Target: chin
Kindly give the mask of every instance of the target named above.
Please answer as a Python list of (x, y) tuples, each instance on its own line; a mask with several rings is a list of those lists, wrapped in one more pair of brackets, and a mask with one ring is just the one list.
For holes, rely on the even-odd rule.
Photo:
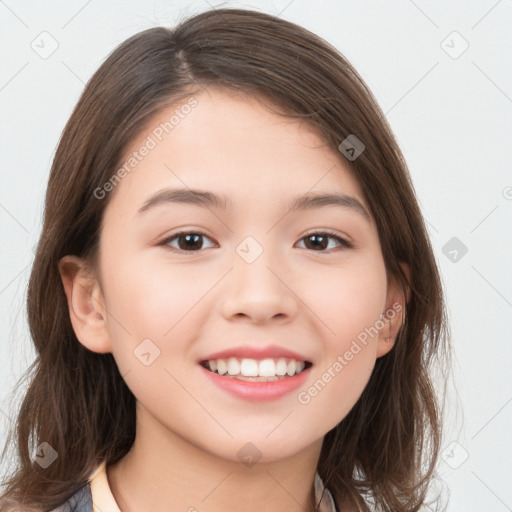
[(269, 434), (272, 429), (267, 427), (263, 432), (251, 429), (241, 430), (238, 433), (232, 430), (230, 432), (235, 437), (227, 442), (225, 438), (217, 444), (213, 444), (204, 447), (211, 453), (217, 456), (233, 462), (239, 462), (251, 468), (256, 462), (261, 463), (267, 463), (281, 461), (293, 456), (306, 448), (310, 444), (314, 442), (308, 443), (304, 436), (304, 429), (292, 434), (288, 431), (278, 432), (279, 426), (273, 433)]

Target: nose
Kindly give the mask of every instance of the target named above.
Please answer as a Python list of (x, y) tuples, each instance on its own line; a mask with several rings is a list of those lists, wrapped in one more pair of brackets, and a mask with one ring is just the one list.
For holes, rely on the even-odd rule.
[[(282, 258), (272, 257), (269, 251), (265, 251), (254, 261), (249, 263), (237, 254), (233, 260), (233, 268), (225, 281), (222, 293), (223, 300), (222, 305), (223, 314), (227, 320), (232, 320), (238, 318), (254, 323), (260, 324), (265, 323), (273, 319), (282, 323), (289, 321), (297, 314), (299, 300), (293, 289), (292, 277), (286, 270)], [(281, 259), (281, 265), (277, 260)]]

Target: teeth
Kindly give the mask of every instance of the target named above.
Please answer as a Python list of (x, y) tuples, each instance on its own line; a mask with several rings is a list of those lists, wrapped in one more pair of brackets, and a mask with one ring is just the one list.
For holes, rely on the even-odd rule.
[(284, 376), (286, 374), (287, 368), (287, 364), (285, 359), (284, 358), (280, 358), (277, 362), (276, 369), (276, 374), (280, 376)]
[(236, 375), (240, 373), (240, 369), (241, 367), (240, 363), (237, 359), (232, 357), (228, 359), (227, 366), (227, 371), (229, 375)]
[(252, 359), (243, 359), (241, 362), (240, 368), (240, 372), (242, 376), (250, 377), (254, 377), (259, 375), (259, 371), (258, 362)]
[(268, 377), (272, 377), (276, 375), (276, 367), (275, 363), (273, 359), (266, 359), (259, 362), (259, 366), (258, 375), (261, 376)]
[(291, 376), (295, 375), (296, 366), (296, 362), (293, 360), (292, 360), (288, 363), (287, 368), (287, 373), (290, 377)]
[[(220, 360), (214, 361), (213, 362), (217, 367), (217, 373), (220, 373), (218, 374), (223, 375), (227, 373), (227, 365), (225, 361), (221, 359)], [(209, 362), (210, 364), (210, 368), (213, 371), (211, 364), (211, 362)]]
[(269, 358), (261, 360), (246, 358), (240, 360), (234, 357), (226, 359), (208, 360), (208, 366), (211, 371), (223, 375), (227, 375), (247, 380), (246, 377), (257, 377), (276, 378), (286, 376), (293, 376), (301, 373), (305, 367), (305, 362), (282, 358), (274, 359)]

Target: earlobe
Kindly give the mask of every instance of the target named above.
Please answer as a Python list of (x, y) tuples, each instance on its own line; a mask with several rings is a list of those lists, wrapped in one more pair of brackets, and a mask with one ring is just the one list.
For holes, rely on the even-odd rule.
[(111, 352), (111, 345), (106, 322), (106, 312), (103, 295), (99, 284), (93, 273), (81, 258), (69, 255), (62, 258), (59, 263), (59, 270), (67, 299), (71, 322), (76, 335), (81, 344), (93, 352), (102, 353)]
[[(378, 335), (377, 352), (377, 357), (380, 357), (388, 353), (395, 345), (398, 335), (404, 327), (407, 313), (407, 304), (410, 299), (410, 287), (403, 288), (400, 284), (393, 282), (388, 288), (387, 302), (385, 311), (381, 315), (380, 319), (382, 326)], [(400, 265), (407, 278), (407, 282), (410, 283), (410, 271), (409, 266), (401, 261)]]

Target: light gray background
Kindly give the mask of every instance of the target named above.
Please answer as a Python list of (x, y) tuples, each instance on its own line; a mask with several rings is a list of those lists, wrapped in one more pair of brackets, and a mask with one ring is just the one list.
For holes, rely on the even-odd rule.
[[(113, 48), (132, 34), (155, 25), (172, 25), (187, 15), (221, 5), (264, 10), (304, 26), (336, 46), (360, 72), (376, 96), (388, 118), (408, 162), (446, 288), (455, 356), (454, 389), (448, 395), (449, 420), (439, 470), (451, 493), (449, 511), (512, 511), (511, 430), (512, 403), (511, 369), (511, 331), (512, 281), (510, 260), (512, 187), (510, 144), (512, 140), (512, 4), (511, 0), (459, 2), (396, 0), (391, 2), (367, 1), (280, 1), (242, 2), (115, 1), (105, 2), (80, 0), (18, 3), (0, 0), (0, 31), (3, 35), (0, 69), (1, 149), (0, 227), (1, 231), (0, 274), (0, 442), (4, 442), (7, 427), (14, 414), (8, 400), (17, 380), (34, 357), (25, 319), (26, 288), (36, 242), (40, 232), (45, 186), (59, 136), (87, 80)], [(39, 53), (50, 50), (53, 38), (59, 46), (50, 57)]]

